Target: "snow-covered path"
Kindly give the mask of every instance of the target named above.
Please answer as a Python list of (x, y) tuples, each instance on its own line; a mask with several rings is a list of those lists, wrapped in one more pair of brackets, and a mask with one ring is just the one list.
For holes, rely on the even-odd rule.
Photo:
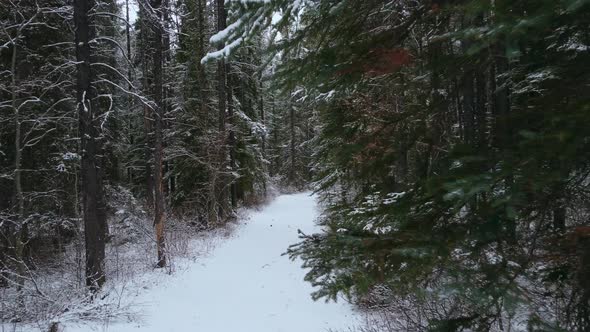
[(140, 295), (138, 301), (145, 304), (141, 320), (137, 322), (113, 322), (106, 326), (80, 326), (66, 331), (118, 331), (241, 332), (317, 332), (331, 330), (346, 331), (355, 324), (356, 316), (350, 305), (342, 301), (335, 303), (314, 302), (310, 297), (312, 287), (303, 280), (305, 272), (300, 266), (302, 262), (293, 262), (281, 255), (289, 245), (298, 242), (297, 228), (310, 233), (315, 229), (314, 221), (317, 215), (315, 200), (308, 193), (281, 196), (261, 211), (252, 213), (249, 221), (236, 230), (236, 234), (219, 245), (209, 257), (199, 258), (185, 269), (169, 277), (163, 286), (155, 286)]

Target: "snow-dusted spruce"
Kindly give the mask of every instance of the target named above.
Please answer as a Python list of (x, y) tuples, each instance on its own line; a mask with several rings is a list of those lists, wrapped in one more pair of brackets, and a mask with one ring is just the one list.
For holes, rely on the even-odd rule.
[[(316, 180), (326, 209), (322, 222), (325, 233), (304, 236), (304, 241), (290, 250), (293, 257), (302, 257), (311, 271), (306, 278), (319, 288), (314, 296), (333, 298), (342, 293), (364, 304), (387, 306), (408, 319), (395, 321), (393, 327), (403, 330), (503, 330), (507, 329), (580, 330), (589, 329), (590, 295), (589, 270), (578, 263), (588, 261), (588, 159), (587, 113), (589, 3), (581, 1), (515, 4), (509, 1), (450, 2), (446, 1), (226, 1), (234, 14), (229, 27), (211, 38), (225, 47), (204, 57), (203, 61), (235, 54), (240, 45), (268, 26), (280, 34), (270, 51), (287, 53), (301, 47), (303, 54), (282, 63), (278, 72), (286, 82), (296, 81), (318, 97), (320, 133), (316, 140)], [(298, 29), (288, 34), (280, 29), (298, 22)]]

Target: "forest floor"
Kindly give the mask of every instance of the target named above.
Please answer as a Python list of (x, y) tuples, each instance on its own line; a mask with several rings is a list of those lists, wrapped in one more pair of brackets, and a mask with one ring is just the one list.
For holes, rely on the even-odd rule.
[[(115, 316), (107, 321), (69, 322), (61, 326), (65, 332), (98, 331), (144, 331), (271, 332), (298, 332), (347, 331), (359, 323), (360, 315), (354, 312), (353, 306), (341, 300), (336, 303), (314, 302), (310, 297), (313, 287), (303, 280), (305, 273), (300, 261), (292, 261), (283, 254), (289, 245), (298, 242), (298, 228), (307, 234), (318, 229), (314, 222), (317, 216), (316, 200), (307, 193), (280, 196), (259, 211), (253, 211), (225, 238), (219, 239), (207, 255), (201, 255), (175, 262), (177, 270), (172, 274), (152, 273), (144, 278), (140, 291), (127, 293), (135, 294), (133, 300), (123, 299), (128, 308), (133, 308), (137, 311), (132, 315)], [(211, 244), (193, 243), (195, 248), (207, 247)]]

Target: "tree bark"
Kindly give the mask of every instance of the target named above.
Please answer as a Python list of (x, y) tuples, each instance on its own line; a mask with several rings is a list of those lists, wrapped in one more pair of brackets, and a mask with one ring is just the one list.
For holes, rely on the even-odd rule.
[[(162, 32), (162, 74), (161, 72), (162, 81), (169, 82), (170, 78), (169, 66), (171, 63), (171, 40), (169, 30), (169, 23), (171, 19), (169, 11), (170, 5), (170, 0), (163, 0), (161, 15), (163, 19), (162, 23), (163, 27)], [(171, 196), (175, 186), (175, 179), (173, 170), (174, 166), (173, 160), (163, 160), (163, 174), (168, 174), (168, 179), (164, 188), (164, 196), (170, 197)], [(169, 124), (164, 121), (165, 115), (169, 113), (171, 109), (170, 100), (173, 94), (173, 92), (168, 83), (163, 84), (162, 117), (162, 131), (168, 128)], [(165, 142), (162, 142), (162, 150), (164, 150), (166, 146)]]
[(93, 100), (96, 95), (96, 91), (92, 84), (94, 77), (91, 67), (93, 59), (91, 44), (95, 37), (95, 27), (89, 16), (89, 11), (93, 9), (95, 5), (94, 0), (74, 0), (75, 39), (77, 64), (77, 96), (79, 119), (79, 132), (81, 139), (81, 166), (83, 215), (85, 231), (86, 257), (86, 285), (93, 291), (97, 291), (105, 282), (105, 276), (103, 266), (105, 254), (106, 216), (100, 160), (102, 147), (100, 141), (98, 126), (95, 122), (99, 114), (93, 107)]
[[(145, 160), (145, 174), (146, 196), (146, 203), (150, 211), (154, 208), (154, 182), (152, 170), (152, 145), (151, 140), (152, 128), (151, 111), (149, 107), (144, 106), (144, 118), (145, 144), (144, 148)], [(143, 40), (141, 44), (144, 49), (140, 51), (143, 55), (142, 68), (142, 76), (144, 93), (148, 95), (151, 86), (151, 82), (149, 78), (148, 64), (149, 60), (147, 48), (149, 44), (150, 38), (148, 38), (148, 24), (146, 24), (145, 14), (141, 15), (142, 38)]]
[(163, 73), (162, 69), (163, 57), (163, 28), (161, 20), (163, 16), (163, 11), (167, 9), (162, 7), (162, 0), (152, 0), (152, 6), (158, 13), (160, 21), (153, 25), (154, 35), (154, 44), (153, 48), (154, 56), (154, 98), (156, 105), (154, 117), (155, 117), (154, 167), (155, 196), (154, 213), (154, 223), (156, 231), (157, 252), (158, 258), (157, 267), (166, 267), (165, 239), (164, 230), (165, 215), (164, 208), (163, 163), (163, 120), (165, 107), (163, 97)]
[(206, 33), (207, 33), (205, 24), (206, 20), (205, 14), (206, 8), (206, 0), (197, 0), (197, 6), (198, 32), (198, 37), (196, 54), (197, 58), (195, 62), (197, 66), (197, 80), (199, 92), (199, 101), (202, 114), (208, 114), (207, 81), (205, 67), (201, 63), (200, 59), (204, 57), (206, 48), (205, 37)]
[(18, 47), (16, 43), (18, 39), (18, 36), (13, 39), (13, 49), (11, 62), (12, 80), (12, 107), (14, 111), (15, 131), (15, 166), (14, 175), (15, 191), (17, 210), (17, 224), (19, 225), (15, 236), (15, 254), (17, 262), (17, 291), (20, 291), (24, 285), (24, 275), (26, 268), (24, 259), (25, 245), (27, 241), (28, 233), (26, 222), (24, 216), (24, 200), (21, 177), (22, 170), (21, 169), (22, 155), (21, 138), (21, 121), (18, 103), (17, 80), (17, 53)]
[(295, 109), (291, 102), (292, 102), (290, 98), (289, 107), (289, 114), (290, 148), (290, 162), (289, 178), (290, 184), (295, 184), (295, 156), (296, 152), (295, 145)]
[[(223, 58), (218, 61), (217, 75), (218, 79), (217, 91), (218, 95), (218, 123), (221, 140), (221, 150), (219, 156), (219, 176), (217, 176), (216, 194), (216, 198), (218, 209), (218, 220), (224, 220), (227, 209), (227, 189), (225, 171), (226, 173), (226, 153), (225, 144), (227, 143), (225, 134), (226, 130), (227, 92), (227, 69), (226, 62)], [(224, 0), (216, 0), (217, 20), (217, 31), (223, 31), (226, 27), (226, 14)]]
[[(132, 84), (131, 86), (132, 78), (132, 69), (131, 62), (132, 64), (131, 46), (130, 27), (129, 4), (129, 0), (125, 0), (126, 27), (126, 33), (127, 65), (127, 78), (129, 82), (128, 86), (128, 90), (132, 92)], [(128, 183), (132, 183), (133, 179), (133, 170), (131, 166), (128, 166), (126, 172), (127, 170), (127, 179)], [(127, 103), (128, 111), (130, 112), (132, 108), (133, 104), (133, 99), (131, 95), (127, 95)], [(134, 142), (133, 127), (131, 123), (129, 125), (130, 139), (130, 143), (133, 144)]]
[[(264, 103), (264, 89), (262, 81), (262, 72), (259, 76), (260, 88), (260, 98), (259, 102), (260, 112), (261, 124), (266, 128), (265, 112)], [(266, 145), (266, 133), (262, 135), (261, 144), (262, 156), (265, 161), (267, 160)], [(262, 181), (263, 187), (263, 192), (265, 199), (267, 195), (267, 182), (265, 177)]]
[(230, 199), (232, 208), (236, 208), (237, 206), (238, 185), (235, 177), (236, 167), (236, 158), (235, 154), (236, 144), (236, 138), (234, 124), (234, 116), (233, 93), (233, 86), (231, 78), (231, 68), (228, 60), (226, 64), (227, 82), (228, 110), (229, 133), (228, 138), (229, 151), (230, 167), (230, 171), (233, 173), (227, 178), (230, 179)]

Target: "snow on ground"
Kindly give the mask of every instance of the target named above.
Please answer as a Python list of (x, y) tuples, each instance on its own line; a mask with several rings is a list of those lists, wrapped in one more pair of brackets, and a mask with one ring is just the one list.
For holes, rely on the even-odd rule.
[(337, 303), (314, 302), (311, 298), (312, 287), (303, 280), (305, 272), (301, 267), (301, 261), (291, 261), (283, 255), (289, 245), (298, 242), (297, 229), (310, 233), (316, 228), (314, 221), (317, 217), (316, 202), (308, 193), (281, 196), (260, 212), (252, 212), (249, 219), (235, 231), (234, 236), (219, 243), (209, 256), (190, 261), (177, 262), (179, 270), (170, 276), (156, 273), (158, 280), (138, 293), (134, 301), (140, 309), (140, 316), (126, 321), (117, 321), (75, 325), (71, 323), (66, 324), (65, 332), (108, 331), (127, 331), (272, 332), (318, 332), (332, 330), (345, 331), (358, 323), (359, 316), (354, 313), (352, 306), (342, 300)]

